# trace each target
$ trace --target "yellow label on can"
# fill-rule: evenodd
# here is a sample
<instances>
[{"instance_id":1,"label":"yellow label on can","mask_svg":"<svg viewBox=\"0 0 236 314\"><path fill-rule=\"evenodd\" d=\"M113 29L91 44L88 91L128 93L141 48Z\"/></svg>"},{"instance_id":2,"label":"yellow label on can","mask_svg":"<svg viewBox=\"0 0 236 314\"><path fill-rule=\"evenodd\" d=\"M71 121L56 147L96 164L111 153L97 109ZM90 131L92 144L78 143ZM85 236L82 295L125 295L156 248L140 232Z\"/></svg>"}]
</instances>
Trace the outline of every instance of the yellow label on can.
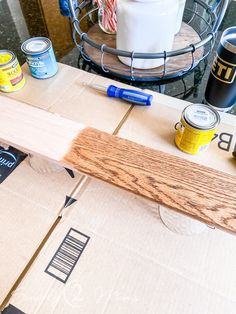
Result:
<instances>
[{"instance_id":1,"label":"yellow label on can","mask_svg":"<svg viewBox=\"0 0 236 314\"><path fill-rule=\"evenodd\" d=\"M213 137L216 130L215 128L210 130L204 130L196 129L192 127L185 122L183 118L181 118L181 122L177 125L177 129L175 138L175 142L178 148L183 151L190 154L197 154L207 149Z\"/></svg>"},{"instance_id":2,"label":"yellow label on can","mask_svg":"<svg viewBox=\"0 0 236 314\"><path fill-rule=\"evenodd\" d=\"M17 59L12 57L12 55L6 52L2 53L0 51L0 91L7 92L11 92L16 91L20 89L24 86L25 82L25 78L24 77L20 66ZM14 61L10 62L12 58L13 60Z\"/></svg>"}]
</instances>

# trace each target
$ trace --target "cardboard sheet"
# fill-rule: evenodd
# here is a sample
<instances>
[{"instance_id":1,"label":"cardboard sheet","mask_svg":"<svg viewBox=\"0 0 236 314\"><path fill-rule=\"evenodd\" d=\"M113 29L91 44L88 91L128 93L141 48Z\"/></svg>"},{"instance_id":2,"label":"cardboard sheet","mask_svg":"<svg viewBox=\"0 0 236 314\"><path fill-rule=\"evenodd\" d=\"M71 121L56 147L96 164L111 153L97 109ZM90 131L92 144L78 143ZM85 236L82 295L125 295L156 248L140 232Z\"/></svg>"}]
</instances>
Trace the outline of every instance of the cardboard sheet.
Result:
<instances>
[{"instance_id":1,"label":"cardboard sheet","mask_svg":"<svg viewBox=\"0 0 236 314\"><path fill-rule=\"evenodd\" d=\"M0 275L0 300L4 298L45 235L59 212L63 217L13 295L9 302L20 310L26 313L120 313L211 314L235 314L236 298L236 270L235 266L236 254L235 236L218 230L207 229L199 235L188 237L173 233L164 226L159 217L159 205L95 180L88 179L87 184L78 184L79 176L73 180L64 172L45 176L34 173L25 160L7 180L0 186L1 202L1 216L0 227L4 234L0 241L1 260ZM123 102L108 98L82 85L83 82L94 82L108 85L111 81L61 64L58 75L49 80L39 81L32 78L28 73L27 66L23 67L28 83L23 90L9 96L91 126L112 133L131 107ZM235 118L222 113L222 122L218 129L218 136L212 143L208 152L198 156L191 156L181 152L174 145L175 123L179 121L182 109L189 103L154 93L155 102L150 108L134 107L119 133L120 136L226 172L232 173L236 166L230 155L235 147L236 129ZM58 249L71 227L91 238L79 258L65 284L45 272L46 267L58 257ZM73 195L75 203L61 212L65 194L71 195L77 185L78 195ZM64 255L59 268L68 270L70 263ZM67 254L73 254L73 247L69 247Z\"/></svg>"},{"instance_id":2,"label":"cardboard sheet","mask_svg":"<svg viewBox=\"0 0 236 314\"><path fill-rule=\"evenodd\" d=\"M0 305L15 282L20 275L27 264L43 239L58 216L65 203L66 196L71 194L82 175L77 174L75 178L71 178L66 171L58 173L45 175L36 172L28 165L28 159L25 159L0 186L0 196L1 202L0 209L1 213L0 226L1 233L0 242Z\"/></svg>"},{"instance_id":3,"label":"cardboard sheet","mask_svg":"<svg viewBox=\"0 0 236 314\"><path fill-rule=\"evenodd\" d=\"M10 97L37 107L54 112L62 116L79 122L86 125L111 133L115 130L119 123L130 108L130 104L108 97L102 93L85 86L84 84L92 83L91 82L107 86L114 81L59 63L58 62L59 69L57 74L52 78L41 80L33 78L30 74L27 64L23 65L22 69L27 82L24 88L18 92L7 95ZM125 85L120 83L116 84L120 86Z\"/></svg>"},{"instance_id":4,"label":"cardboard sheet","mask_svg":"<svg viewBox=\"0 0 236 314\"><path fill-rule=\"evenodd\" d=\"M60 99L65 90L69 84L71 84L74 80L79 78L83 73L74 68L58 63L58 71L56 75L48 79L37 79L32 77L29 70L28 65L25 63L22 67L22 69L26 82L25 86L20 90L14 93L6 94L10 97L37 107L48 110L52 105L52 103Z\"/></svg>"},{"instance_id":5,"label":"cardboard sheet","mask_svg":"<svg viewBox=\"0 0 236 314\"><path fill-rule=\"evenodd\" d=\"M164 151L188 160L211 167L224 172L235 173L236 169L236 165L235 160L232 159L232 151L236 150L236 116L225 113L220 113L221 118L221 122L217 129L217 137L213 140L208 149L209 150L198 155L190 155L181 151L176 147L174 142L175 134L175 124L180 121L182 110L190 103L157 93L153 93L154 99L153 103L151 107L134 107L128 118L122 127L119 133L119 136L159 150Z\"/></svg>"},{"instance_id":6,"label":"cardboard sheet","mask_svg":"<svg viewBox=\"0 0 236 314\"><path fill-rule=\"evenodd\" d=\"M158 205L93 179L83 192L78 193L78 202L71 206L63 215L63 220L58 226L41 253L19 287L12 296L10 303L26 313L132 313L199 314L231 314L235 313L236 275L235 260L236 256L235 237L224 232L209 229L200 235L192 237L180 236L171 232L161 223L158 212ZM45 273L45 269L70 228L75 229L90 237L89 241L73 270L68 280L65 284ZM62 257L60 266L67 261Z\"/></svg>"},{"instance_id":7,"label":"cardboard sheet","mask_svg":"<svg viewBox=\"0 0 236 314\"><path fill-rule=\"evenodd\" d=\"M1 211L0 228L2 235L0 241L0 257L1 261L0 274L0 305L4 299L45 236L54 222L63 207L67 197L70 197L74 189L79 183L81 178L81 174L75 174L75 178L71 178L69 174L64 170L58 172L45 174L35 172L29 165L28 157L4 182L0 187L1 198L0 213ZM108 99L105 95L97 96L97 92L83 86L84 81L89 82L93 80L99 81L99 77L59 63L59 70L56 76L46 80L38 80L33 78L30 74L26 63L23 67L24 74L27 82L24 88L18 92L7 95L8 96L45 110L49 110L86 124L90 121L92 126L98 127L105 131L112 133L129 109L130 105ZM101 79L102 83L107 83L105 79Z\"/></svg>"}]
</instances>

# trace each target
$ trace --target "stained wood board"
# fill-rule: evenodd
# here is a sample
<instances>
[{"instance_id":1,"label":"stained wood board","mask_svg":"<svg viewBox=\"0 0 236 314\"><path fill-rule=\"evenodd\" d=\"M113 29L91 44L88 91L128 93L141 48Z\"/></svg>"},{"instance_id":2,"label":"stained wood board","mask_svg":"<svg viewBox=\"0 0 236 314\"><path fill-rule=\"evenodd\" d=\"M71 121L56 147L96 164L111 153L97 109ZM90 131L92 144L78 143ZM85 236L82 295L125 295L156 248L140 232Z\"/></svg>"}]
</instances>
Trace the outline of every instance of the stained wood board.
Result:
<instances>
[{"instance_id":1,"label":"stained wood board","mask_svg":"<svg viewBox=\"0 0 236 314\"><path fill-rule=\"evenodd\" d=\"M235 215L236 203L235 196L236 176L232 175L188 161L182 158L135 143L83 125L29 106L2 96L0 102L1 115L0 120L0 138L17 147L40 155L89 175L93 176L127 190L148 198L168 207L184 212L206 222L236 232L236 222Z\"/></svg>"}]
</instances>

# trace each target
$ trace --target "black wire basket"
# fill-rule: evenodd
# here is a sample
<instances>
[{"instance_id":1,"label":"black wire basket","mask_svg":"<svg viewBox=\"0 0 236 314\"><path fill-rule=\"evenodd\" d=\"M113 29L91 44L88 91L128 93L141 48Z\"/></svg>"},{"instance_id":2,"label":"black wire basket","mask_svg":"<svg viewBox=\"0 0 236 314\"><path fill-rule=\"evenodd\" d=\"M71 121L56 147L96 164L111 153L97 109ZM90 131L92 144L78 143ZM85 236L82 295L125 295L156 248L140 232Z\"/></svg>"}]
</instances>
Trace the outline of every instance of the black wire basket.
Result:
<instances>
[{"instance_id":1,"label":"black wire basket","mask_svg":"<svg viewBox=\"0 0 236 314\"><path fill-rule=\"evenodd\" d=\"M104 74L132 81L165 81L170 79L182 77L191 71L210 54L214 45L217 32L224 17L228 4L229 0L218 0L205 2L201 0L187 0L184 13L182 27L194 34L189 40L195 40L186 44L187 40L184 40L185 45L179 47L180 38L176 37L177 48L171 51L164 51L161 53L143 53L119 50L115 48L115 35L109 35L99 30L96 19L98 8L93 6L93 1L84 0L75 7L72 0L68 1L73 31L73 39L83 59L100 69ZM163 66L154 69L146 70L135 69L133 66L133 60L137 58L140 59L163 59ZM118 60L118 56L130 58L130 66L124 65ZM86 19L91 26L90 31L84 31L82 25ZM96 30L96 37L94 37L94 30Z\"/></svg>"}]
</instances>

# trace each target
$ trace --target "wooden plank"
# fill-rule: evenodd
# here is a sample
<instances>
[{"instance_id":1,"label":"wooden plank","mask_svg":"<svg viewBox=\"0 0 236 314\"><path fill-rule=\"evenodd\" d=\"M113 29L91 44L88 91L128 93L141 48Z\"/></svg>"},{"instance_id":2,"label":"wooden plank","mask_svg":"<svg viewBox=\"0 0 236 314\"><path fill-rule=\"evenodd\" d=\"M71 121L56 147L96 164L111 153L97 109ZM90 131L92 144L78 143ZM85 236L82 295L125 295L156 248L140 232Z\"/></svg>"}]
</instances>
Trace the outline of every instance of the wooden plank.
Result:
<instances>
[{"instance_id":1,"label":"wooden plank","mask_svg":"<svg viewBox=\"0 0 236 314\"><path fill-rule=\"evenodd\" d=\"M78 132L85 127L81 124L63 118L56 114L49 113L43 110L29 106L18 101L11 99L6 96L0 96L0 137L4 143L5 142L24 151L38 154L52 160L58 161L63 158L64 154L69 148L72 140L77 136Z\"/></svg>"},{"instance_id":2,"label":"wooden plank","mask_svg":"<svg viewBox=\"0 0 236 314\"><path fill-rule=\"evenodd\" d=\"M29 106L6 97L0 96L0 139L26 151L36 153L76 170L80 171L137 194L158 202L166 206L187 214L205 222L231 231L236 232L236 200L235 196L236 176L224 173L151 148L100 131L60 117Z\"/></svg>"}]
</instances>

